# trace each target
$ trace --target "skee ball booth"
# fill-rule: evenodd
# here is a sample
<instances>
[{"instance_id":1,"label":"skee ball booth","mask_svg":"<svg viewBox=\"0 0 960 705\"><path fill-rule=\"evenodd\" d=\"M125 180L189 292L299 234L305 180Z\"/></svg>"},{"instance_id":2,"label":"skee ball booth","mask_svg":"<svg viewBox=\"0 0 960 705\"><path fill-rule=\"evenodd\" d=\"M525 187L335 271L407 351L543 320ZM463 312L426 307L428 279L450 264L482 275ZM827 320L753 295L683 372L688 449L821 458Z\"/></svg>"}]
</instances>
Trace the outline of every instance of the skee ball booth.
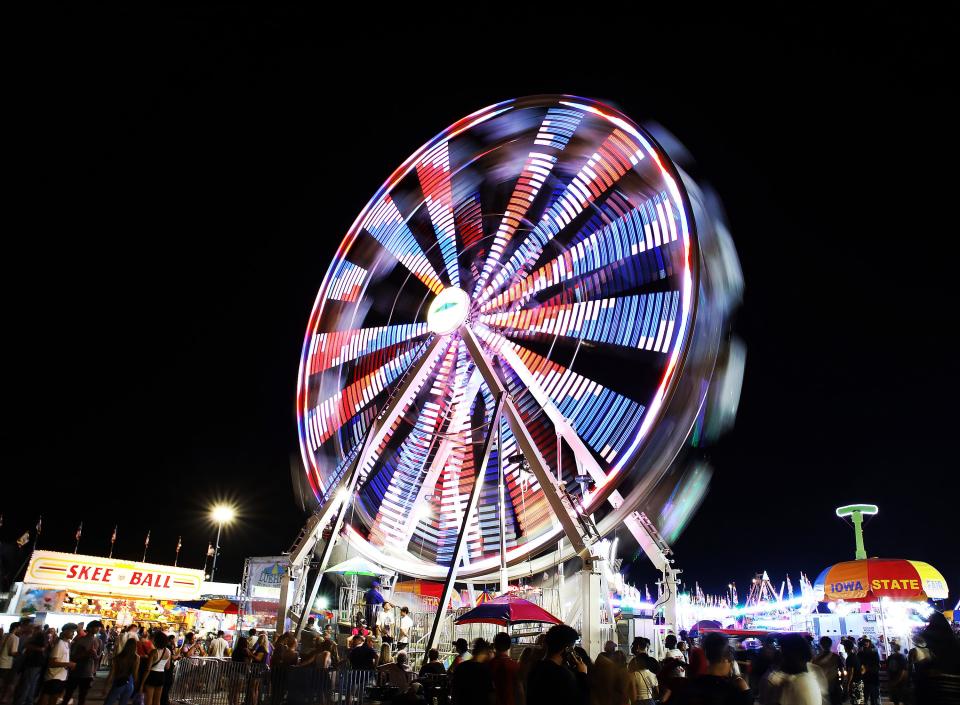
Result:
<instances>
[{"instance_id":1,"label":"skee ball booth","mask_svg":"<svg viewBox=\"0 0 960 705\"><path fill-rule=\"evenodd\" d=\"M94 556L39 550L33 553L26 573L17 611L23 616L33 616L36 621L58 628L65 622L86 622L97 619L108 625L125 625L134 622L146 625L179 626L189 629L195 616L193 611L177 607L178 601L199 599L204 574L201 570Z\"/></svg>"}]
</instances>

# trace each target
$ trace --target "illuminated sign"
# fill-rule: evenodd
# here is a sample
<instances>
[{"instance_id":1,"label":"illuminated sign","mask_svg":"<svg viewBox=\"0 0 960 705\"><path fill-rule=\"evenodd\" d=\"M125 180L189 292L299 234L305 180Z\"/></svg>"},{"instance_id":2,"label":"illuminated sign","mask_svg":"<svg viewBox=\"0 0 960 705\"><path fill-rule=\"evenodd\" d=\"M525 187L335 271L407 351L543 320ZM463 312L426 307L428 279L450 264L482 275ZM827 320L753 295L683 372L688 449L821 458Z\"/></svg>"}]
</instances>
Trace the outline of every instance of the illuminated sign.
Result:
<instances>
[{"instance_id":1,"label":"illuminated sign","mask_svg":"<svg viewBox=\"0 0 960 705\"><path fill-rule=\"evenodd\" d=\"M190 600L199 598L203 572L199 570L91 556L87 556L47 551L34 551L24 581L28 585L98 594L161 600Z\"/></svg>"}]
</instances>

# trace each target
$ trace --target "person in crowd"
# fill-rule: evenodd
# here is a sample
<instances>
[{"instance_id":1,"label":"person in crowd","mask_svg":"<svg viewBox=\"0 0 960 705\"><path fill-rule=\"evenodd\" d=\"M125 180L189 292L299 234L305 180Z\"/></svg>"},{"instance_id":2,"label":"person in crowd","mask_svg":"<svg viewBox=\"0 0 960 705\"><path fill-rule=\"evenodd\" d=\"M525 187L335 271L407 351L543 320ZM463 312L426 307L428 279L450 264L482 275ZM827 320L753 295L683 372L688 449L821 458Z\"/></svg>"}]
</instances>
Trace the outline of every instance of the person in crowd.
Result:
<instances>
[{"instance_id":1,"label":"person in crowd","mask_svg":"<svg viewBox=\"0 0 960 705\"><path fill-rule=\"evenodd\" d=\"M435 648L430 648L427 653L426 658L419 671L419 676L441 675L447 672L439 656L439 651Z\"/></svg>"},{"instance_id":2,"label":"person in crowd","mask_svg":"<svg viewBox=\"0 0 960 705\"><path fill-rule=\"evenodd\" d=\"M665 659L674 659L685 663L685 661L683 652L678 647L678 640L676 636L672 634L668 634L664 640L665 654Z\"/></svg>"},{"instance_id":3,"label":"person in crowd","mask_svg":"<svg viewBox=\"0 0 960 705\"><path fill-rule=\"evenodd\" d=\"M887 657L885 666L887 673L890 698L894 705L900 705L909 701L909 689L908 666L906 658L901 652L901 647L898 641L891 641L890 646L891 654Z\"/></svg>"},{"instance_id":4,"label":"person in crowd","mask_svg":"<svg viewBox=\"0 0 960 705\"><path fill-rule=\"evenodd\" d=\"M144 630L142 631L138 628L139 636L137 643L137 653L140 658L140 672L137 678L137 692L141 692L143 687L142 683L146 677L146 673L149 667L149 658L154 649L154 643L148 631Z\"/></svg>"},{"instance_id":5,"label":"person in crowd","mask_svg":"<svg viewBox=\"0 0 960 705\"><path fill-rule=\"evenodd\" d=\"M372 631L368 628L368 624L362 613L358 612L355 617L355 621L354 626L351 632L351 636L362 636L364 639L368 636L372 635Z\"/></svg>"},{"instance_id":6,"label":"person in crowd","mask_svg":"<svg viewBox=\"0 0 960 705\"><path fill-rule=\"evenodd\" d=\"M489 663L493 655L492 645L483 638L477 638L474 643L471 660L461 662L452 674L450 687L454 705L494 705L494 688L492 674Z\"/></svg>"},{"instance_id":7,"label":"person in crowd","mask_svg":"<svg viewBox=\"0 0 960 705\"><path fill-rule=\"evenodd\" d=\"M599 654L595 663L591 664L584 650L577 646L572 649L572 654L582 662L587 670L589 686L590 701L592 705L629 705L634 699L634 686L626 667L625 658L622 667L615 651L609 655Z\"/></svg>"},{"instance_id":8,"label":"person in crowd","mask_svg":"<svg viewBox=\"0 0 960 705\"><path fill-rule=\"evenodd\" d=\"M870 638L864 637L862 642L861 655L861 661L863 669L863 680L866 702L870 705L880 705L880 678L881 664L879 652Z\"/></svg>"},{"instance_id":9,"label":"person in crowd","mask_svg":"<svg viewBox=\"0 0 960 705\"><path fill-rule=\"evenodd\" d=\"M590 692L586 664L574 654L573 647L578 637L577 631L567 625L555 625L547 631L543 641L544 657L533 665L528 677L526 691L527 705L586 705L590 700Z\"/></svg>"},{"instance_id":10,"label":"person in crowd","mask_svg":"<svg viewBox=\"0 0 960 705\"><path fill-rule=\"evenodd\" d=\"M205 655L202 642L196 636L194 632L189 632L184 636L184 641L180 649L180 657L185 658L192 658L201 657ZM226 644L225 639L223 644Z\"/></svg>"},{"instance_id":11,"label":"person in crowd","mask_svg":"<svg viewBox=\"0 0 960 705\"><path fill-rule=\"evenodd\" d=\"M77 665L68 675L62 705L68 705L75 691L78 692L77 705L85 705L87 696L96 674L96 669L99 662L101 643L97 636L102 628L102 623L95 619L89 625L82 636L75 637L71 644L70 659Z\"/></svg>"},{"instance_id":12,"label":"person in crowd","mask_svg":"<svg viewBox=\"0 0 960 705\"><path fill-rule=\"evenodd\" d=\"M253 645L250 650L251 656L251 663L258 666L258 670L252 672L250 682L250 693L248 699L248 703L259 703L260 686L262 680L261 676L270 665L272 653L266 632L257 632L251 629L252 635L255 640Z\"/></svg>"},{"instance_id":13,"label":"person in crowd","mask_svg":"<svg viewBox=\"0 0 960 705\"><path fill-rule=\"evenodd\" d=\"M67 623L62 626L59 636L50 644L46 667L39 705L55 705L60 695L64 692L68 673L74 669L76 664L69 660L70 644L76 633L76 625L72 623Z\"/></svg>"},{"instance_id":14,"label":"person in crowd","mask_svg":"<svg viewBox=\"0 0 960 705\"><path fill-rule=\"evenodd\" d=\"M328 653L330 661L329 668L337 668L341 661L338 647L332 636L330 629L325 629L319 642L316 648L320 651Z\"/></svg>"},{"instance_id":15,"label":"person in crowd","mask_svg":"<svg viewBox=\"0 0 960 705\"><path fill-rule=\"evenodd\" d=\"M235 666L229 681L228 700L231 705L238 705L242 694L246 691L247 681L247 673L239 666ZM249 664L252 660L252 653L248 641L242 634L238 634L235 638L235 645L231 654L231 662L235 664ZM150 705L150 703L145 703L145 705Z\"/></svg>"},{"instance_id":16,"label":"person in crowd","mask_svg":"<svg viewBox=\"0 0 960 705\"><path fill-rule=\"evenodd\" d=\"M682 705L699 705L704 702L713 705L752 705L753 699L746 681L742 678L732 675L732 666L727 641L721 634L709 633L701 640L708 665L706 674L694 678L684 679L683 687L676 694L668 688L663 689L661 702Z\"/></svg>"},{"instance_id":17,"label":"person in crowd","mask_svg":"<svg viewBox=\"0 0 960 705\"><path fill-rule=\"evenodd\" d=\"M455 654L454 658L450 665L449 672L452 674L455 669L462 663L470 658L468 653L469 647L468 642L463 638L459 638L453 642Z\"/></svg>"},{"instance_id":18,"label":"person in crowd","mask_svg":"<svg viewBox=\"0 0 960 705\"><path fill-rule=\"evenodd\" d=\"M21 640L20 653L22 654L21 671L13 696L13 705L27 705L34 702L44 665L47 643L42 628L38 626L31 628L29 632L25 632L25 628L21 628Z\"/></svg>"},{"instance_id":19,"label":"person in crowd","mask_svg":"<svg viewBox=\"0 0 960 705\"><path fill-rule=\"evenodd\" d=\"M367 640L363 637L358 635L353 637L353 647L350 651L348 657L349 662L353 670L374 670L377 664L378 654L371 644L367 643ZM372 643L372 636L370 640Z\"/></svg>"},{"instance_id":20,"label":"person in crowd","mask_svg":"<svg viewBox=\"0 0 960 705\"><path fill-rule=\"evenodd\" d=\"M821 671L826 682L827 699L830 705L841 705L844 699L843 684L842 680L844 667L843 661L839 654L833 652L832 648L833 642L829 636L823 636L819 641L820 652L814 657L813 662Z\"/></svg>"},{"instance_id":21,"label":"person in crowd","mask_svg":"<svg viewBox=\"0 0 960 705\"><path fill-rule=\"evenodd\" d=\"M754 693L758 693L764 678L769 671L778 665L780 655L772 638L768 638L763 641L761 648L754 653L751 660L750 679L750 685L751 689Z\"/></svg>"},{"instance_id":22,"label":"person in crowd","mask_svg":"<svg viewBox=\"0 0 960 705\"><path fill-rule=\"evenodd\" d=\"M130 624L121 631L116 641L116 652L119 653L124 648L125 642L129 639L136 641L139 639L138 628L136 624Z\"/></svg>"},{"instance_id":23,"label":"person in crowd","mask_svg":"<svg viewBox=\"0 0 960 705\"><path fill-rule=\"evenodd\" d=\"M399 651L394 658L390 656L389 645L383 645L390 660L385 663L380 663L377 670L377 679L379 684L399 688L403 693L408 690L413 681L414 674L408 662L407 652Z\"/></svg>"},{"instance_id":24,"label":"person in crowd","mask_svg":"<svg viewBox=\"0 0 960 705\"><path fill-rule=\"evenodd\" d=\"M320 637L320 633L316 625L316 620L313 616L309 616L306 624L301 633L300 644L301 652L305 655L311 653L315 647L315 643Z\"/></svg>"},{"instance_id":25,"label":"person in crowd","mask_svg":"<svg viewBox=\"0 0 960 705\"><path fill-rule=\"evenodd\" d=\"M604 643L603 650L597 655L597 659L604 658L612 658L614 654L617 650L617 646L616 642L608 640Z\"/></svg>"},{"instance_id":26,"label":"person in crowd","mask_svg":"<svg viewBox=\"0 0 960 705\"><path fill-rule=\"evenodd\" d=\"M154 647L146 658L146 668L141 670L142 674L138 690L144 694L144 705L160 705L161 696L166 677L166 672L172 665L172 651L167 647L168 639L162 632L156 632L150 641ZM148 640L140 640L140 644Z\"/></svg>"},{"instance_id":27,"label":"person in crowd","mask_svg":"<svg viewBox=\"0 0 960 705\"><path fill-rule=\"evenodd\" d=\"M218 658L223 658L227 655L228 647L228 643L224 637L224 633L222 630L218 630L214 638L210 642L207 656ZM186 636L183 640L186 641Z\"/></svg>"},{"instance_id":28,"label":"person in crowd","mask_svg":"<svg viewBox=\"0 0 960 705\"><path fill-rule=\"evenodd\" d=\"M783 637L780 642L781 652L781 662L779 667L768 674L761 689L760 698L761 705L821 705L823 691L827 685L824 681L822 689L814 672L808 668L812 657L812 649L803 635L791 634Z\"/></svg>"},{"instance_id":29,"label":"person in crowd","mask_svg":"<svg viewBox=\"0 0 960 705\"><path fill-rule=\"evenodd\" d=\"M634 702L638 705L655 705L659 694L657 676L649 669L650 663L645 653L644 653L635 655L629 665L629 671L632 678L635 696Z\"/></svg>"},{"instance_id":30,"label":"person in crowd","mask_svg":"<svg viewBox=\"0 0 960 705\"><path fill-rule=\"evenodd\" d=\"M385 601L383 596L380 591L381 586L379 581L374 580L370 588L364 594L365 611L363 616L369 626L378 624L378 616Z\"/></svg>"},{"instance_id":31,"label":"person in crowd","mask_svg":"<svg viewBox=\"0 0 960 705\"><path fill-rule=\"evenodd\" d=\"M231 654L231 661L235 662L246 663L252 661L252 652L249 646L249 642L242 635L238 635L235 639L235 645Z\"/></svg>"},{"instance_id":32,"label":"person in crowd","mask_svg":"<svg viewBox=\"0 0 960 705\"><path fill-rule=\"evenodd\" d=\"M960 640L942 613L934 612L930 617L921 635L930 653L930 657L919 664L917 674L915 688L915 705L929 705L954 704L960 702Z\"/></svg>"},{"instance_id":33,"label":"person in crowd","mask_svg":"<svg viewBox=\"0 0 960 705\"><path fill-rule=\"evenodd\" d=\"M8 700L13 689L16 673L14 669L14 659L20 648L21 625L16 622L11 624L7 633L0 638L0 703L4 703Z\"/></svg>"},{"instance_id":34,"label":"person in crowd","mask_svg":"<svg viewBox=\"0 0 960 705\"><path fill-rule=\"evenodd\" d=\"M661 692L671 694L675 698L684 689L687 675L688 664L683 661L681 652L676 647L676 637L671 634L664 639L665 654L658 674L658 680ZM733 668L733 660L730 667Z\"/></svg>"},{"instance_id":35,"label":"person in crowd","mask_svg":"<svg viewBox=\"0 0 960 705\"><path fill-rule=\"evenodd\" d=\"M524 701L522 686L518 678L519 663L510 657L510 652L512 641L510 635L505 632L499 632L494 636L493 645L495 654L488 664L494 683L496 705L517 705Z\"/></svg>"},{"instance_id":36,"label":"person in crowd","mask_svg":"<svg viewBox=\"0 0 960 705\"><path fill-rule=\"evenodd\" d=\"M104 701L104 705L126 705L134 692L135 680L139 671L139 657L136 651L136 641L128 639L121 650L112 660L109 674L104 682L104 688L107 692Z\"/></svg>"},{"instance_id":37,"label":"person in crowd","mask_svg":"<svg viewBox=\"0 0 960 705\"><path fill-rule=\"evenodd\" d=\"M271 683L271 697L272 705L281 705L285 693L288 680L289 669L297 665L299 658L297 650L297 641L294 633L287 631L277 639L271 661L270 671Z\"/></svg>"},{"instance_id":38,"label":"person in crowd","mask_svg":"<svg viewBox=\"0 0 960 705\"><path fill-rule=\"evenodd\" d=\"M847 684L846 691L851 705L864 705L864 696L863 667L858 647L853 639L848 639L845 644L846 658L845 666L847 673Z\"/></svg>"},{"instance_id":39,"label":"person in crowd","mask_svg":"<svg viewBox=\"0 0 960 705\"><path fill-rule=\"evenodd\" d=\"M252 651L252 662L259 663L269 666L271 661L272 652L266 632L260 632L256 635L256 639Z\"/></svg>"},{"instance_id":40,"label":"person in crowd","mask_svg":"<svg viewBox=\"0 0 960 705\"><path fill-rule=\"evenodd\" d=\"M400 608L400 618L398 627L397 642L397 650L405 650L411 641L414 625L413 619L410 615L409 608L405 606Z\"/></svg>"},{"instance_id":41,"label":"person in crowd","mask_svg":"<svg viewBox=\"0 0 960 705\"><path fill-rule=\"evenodd\" d=\"M388 601L385 601L377 616L377 620L375 628L375 633L380 639L382 643L391 644L394 642L394 627L395 619L392 611L394 606Z\"/></svg>"}]
</instances>

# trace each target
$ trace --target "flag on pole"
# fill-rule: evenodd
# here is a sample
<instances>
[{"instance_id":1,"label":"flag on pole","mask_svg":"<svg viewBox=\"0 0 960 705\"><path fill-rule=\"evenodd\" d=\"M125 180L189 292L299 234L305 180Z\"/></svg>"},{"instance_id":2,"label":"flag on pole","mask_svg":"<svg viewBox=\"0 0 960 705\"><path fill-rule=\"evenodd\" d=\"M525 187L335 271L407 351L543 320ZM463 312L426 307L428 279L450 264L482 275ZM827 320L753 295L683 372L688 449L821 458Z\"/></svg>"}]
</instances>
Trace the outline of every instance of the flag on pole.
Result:
<instances>
[{"instance_id":1,"label":"flag on pole","mask_svg":"<svg viewBox=\"0 0 960 705\"><path fill-rule=\"evenodd\" d=\"M182 543L182 537L178 535L178 541L176 547L174 566L176 567L178 562L179 553L181 549Z\"/></svg>"},{"instance_id":2,"label":"flag on pole","mask_svg":"<svg viewBox=\"0 0 960 705\"><path fill-rule=\"evenodd\" d=\"M38 517L38 520L35 528L35 532L33 544L33 549L36 550L39 538L41 533L42 527L42 515Z\"/></svg>"},{"instance_id":3,"label":"flag on pole","mask_svg":"<svg viewBox=\"0 0 960 705\"><path fill-rule=\"evenodd\" d=\"M143 556L142 562L146 561L147 550L149 546L150 538L150 530L148 530L145 540Z\"/></svg>"},{"instance_id":4,"label":"flag on pole","mask_svg":"<svg viewBox=\"0 0 960 705\"><path fill-rule=\"evenodd\" d=\"M110 548L109 557L112 558L112 554L114 549L114 545L116 541L117 537L117 525L115 525L110 541Z\"/></svg>"},{"instance_id":5,"label":"flag on pole","mask_svg":"<svg viewBox=\"0 0 960 705\"><path fill-rule=\"evenodd\" d=\"M81 521L75 535L75 548L74 553L76 554L78 551L79 542L81 538L82 532L82 523Z\"/></svg>"},{"instance_id":6,"label":"flag on pole","mask_svg":"<svg viewBox=\"0 0 960 705\"><path fill-rule=\"evenodd\" d=\"M208 547L206 557L210 557L214 556L214 548L212 544L213 543L208 542Z\"/></svg>"}]
</instances>

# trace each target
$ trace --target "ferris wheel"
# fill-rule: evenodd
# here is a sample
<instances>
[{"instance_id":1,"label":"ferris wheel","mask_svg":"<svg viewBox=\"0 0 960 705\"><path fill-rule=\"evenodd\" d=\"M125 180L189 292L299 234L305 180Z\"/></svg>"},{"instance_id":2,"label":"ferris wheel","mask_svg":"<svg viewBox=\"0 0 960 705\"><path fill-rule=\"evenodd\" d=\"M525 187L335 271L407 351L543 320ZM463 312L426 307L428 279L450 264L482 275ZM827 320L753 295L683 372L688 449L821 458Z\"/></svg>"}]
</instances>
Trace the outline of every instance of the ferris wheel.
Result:
<instances>
[{"instance_id":1,"label":"ferris wheel","mask_svg":"<svg viewBox=\"0 0 960 705\"><path fill-rule=\"evenodd\" d=\"M704 258L709 256L690 190L672 161L647 132L611 106L574 96L537 96L498 103L463 118L421 147L392 174L353 222L324 278L308 322L298 376L297 417L302 459L318 504L317 519L304 533L318 535L323 527L364 557L398 573L419 578L477 580L535 573L575 555L588 556L591 543L617 526L638 524L637 509L664 475L697 420L716 361L721 317L709 308Z\"/></svg>"}]
</instances>

